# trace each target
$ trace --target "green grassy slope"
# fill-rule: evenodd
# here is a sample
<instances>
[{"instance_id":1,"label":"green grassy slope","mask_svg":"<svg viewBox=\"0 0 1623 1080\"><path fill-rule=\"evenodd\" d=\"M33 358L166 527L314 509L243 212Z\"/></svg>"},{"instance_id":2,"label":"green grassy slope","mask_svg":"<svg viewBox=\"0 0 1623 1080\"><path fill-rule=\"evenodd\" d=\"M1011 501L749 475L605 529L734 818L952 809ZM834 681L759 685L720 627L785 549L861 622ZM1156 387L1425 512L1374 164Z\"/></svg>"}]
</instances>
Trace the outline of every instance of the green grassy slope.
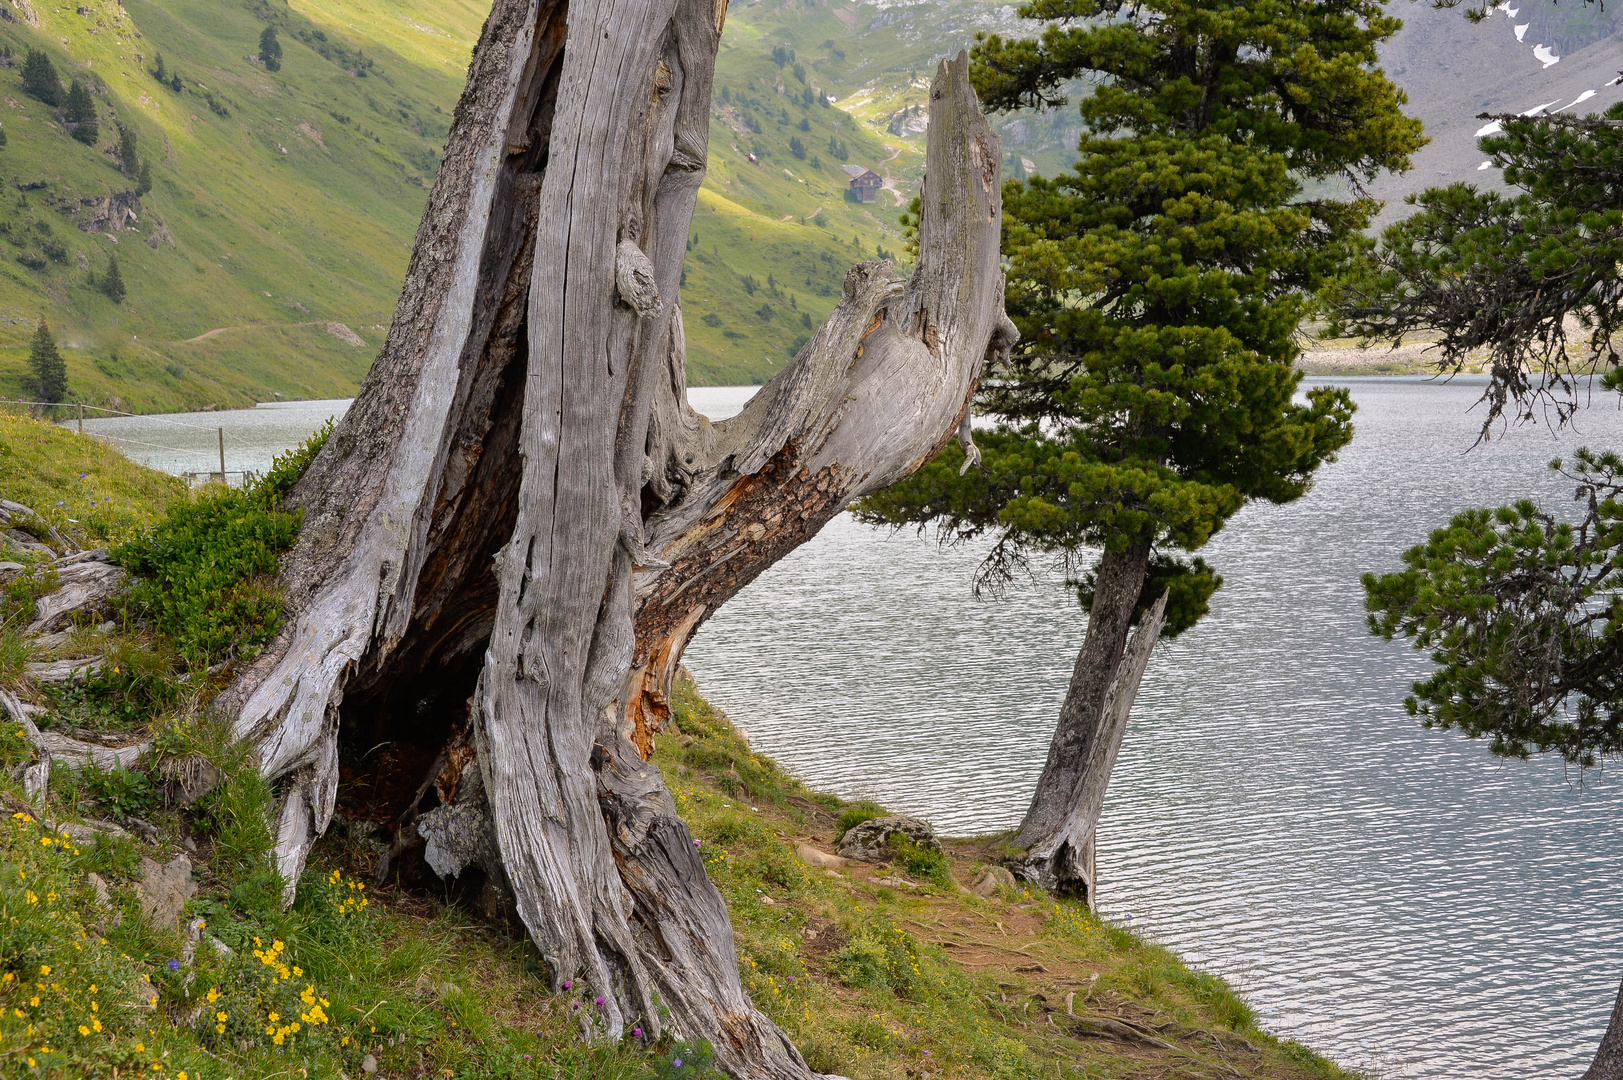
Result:
<instances>
[{"instance_id":1,"label":"green grassy slope","mask_svg":"<svg viewBox=\"0 0 1623 1080\"><path fill-rule=\"evenodd\" d=\"M369 3L257 8L239 0L131 0L125 9L105 0L89 0L88 15L34 4L39 24L0 22L0 41L14 52L13 66L0 69L0 120L8 136L0 166L0 394L27 396L26 343L36 318L45 315L65 345L73 397L145 409L349 394L363 375L386 325L463 75L467 49L482 13L453 3L435 13L447 29L418 43L353 32L354 16L382 10ZM47 49L61 76L91 82L102 132L95 148L72 140L55 111L21 91L20 59L29 47ZM83 200L134 191L113 154L119 122L133 127L154 185L124 230L85 232ZM249 58L272 11L284 48L283 68L273 75ZM129 294L116 306L93 284L116 252ZM150 72L158 55L185 80L181 92L159 84Z\"/></svg>"},{"instance_id":2,"label":"green grassy slope","mask_svg":"<svg viewBox=\"0 0 1623 1080\"><path fill-rule=\"evenodd\" d=\"M46 316L66 348L72 398L139 410L237 405L271 397L346 396L357 386L382 339L474 40L488 8L481 0L128 0L87 0L87 15L30 0L37 27L21 16L0 23L0 43L15 55L0 71L0 256L0 395L30 397L25 348L36 318ZM718 65L709 174L697 213L684 293L690 378L696 385L761 381L782 366L832 308L850 263L902 250L898 214L917 186L923 159L922 110L936 59L969 43L975 30L1016 30L1005 8L980 0L951 0L945 7L757 0L731 8ZM102 135L93 149L72 139L60 114L21 91L21 59L29 47L46 49L63 79L86 79L94 92ZM133 191L114 154L120 123L132 126L154 183L125 229L83 232L91 200ZM1001 120L1013 157L1051 172L1075 140L1063 118ZM844 163L872 167L891 182L875 205L848 203ZM279 27L284 67L270 74L252 57L267 20ZM96 285L116 252L129 294L114 305ZM185 80L181 91L159 84L152 73L158 55Z\"/></svg>"}]
</instances>

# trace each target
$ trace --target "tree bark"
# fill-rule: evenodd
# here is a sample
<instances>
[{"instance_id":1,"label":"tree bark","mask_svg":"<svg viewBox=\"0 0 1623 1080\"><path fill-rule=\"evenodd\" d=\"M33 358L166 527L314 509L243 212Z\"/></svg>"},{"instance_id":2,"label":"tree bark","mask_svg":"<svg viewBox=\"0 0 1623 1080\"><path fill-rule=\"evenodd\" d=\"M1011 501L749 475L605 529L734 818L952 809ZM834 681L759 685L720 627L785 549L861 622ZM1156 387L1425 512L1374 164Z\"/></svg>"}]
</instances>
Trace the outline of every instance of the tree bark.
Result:
<instances>
[{"instance_id":1,"label":"tree bark","mask_svg":"<svg viewBox=\"0 0 1623 1080\"><path fill-rule=\"evenodd\" d=\"M1132 615L1147 576L1150 551L1148 543L1136 543L1120 551L1107 549L1098 564L1088 626L1038 785L1014 842L1026 851L1013 867L1016 874L1053 892L1081 896L1092 908L1096 904L1093 863L1094 831L1131 708L1145 668L1164 621L1166 595L1144 616L1129 645Z\"/></svg>"},{"instance_id":2,"label":"tree bark","mask_svg":"<svg viewBox=\"0 0 1623 1080\"><path fill-rule=\"evenodd\" d=\"M276 861L290 895L311 847L338 807L396 829L392 856L425 839L428 865L454 875L475 864L506 895L542 952L555 991L567 980L590 1004L580 1012L587 1037L613 1041L632 1027L712 1042L720 1066L737 1077L810 1077L797 1049L743 994L726 910L648 753L669 712L670 683L691 632L722 603L857 498L911 473L961 428L987 354L1013 344L999 265L1000 147L977 108L963 55L940 66L933 85L917 271L904 283L887 261L853 268L836 311L790 365L732 419L714 425L688 407L678 282L707 145L712 74L725 0L498 0L477 48L387 341L354 404L290 498L307 516L298 544L284 564L285 630L220 698L278 792Z\"/></svg>"},{"instance_id":3,"label":"tree bark","mask_svg":"<svg viewBox=\"0 0 1623 1080\"><path fill-rule=\"evenodd\" d=\"M1623 1080L1623 985L1621 985L1608 1026L1594 1059L1581 1080Z\"/></svg>"}]
</instances>

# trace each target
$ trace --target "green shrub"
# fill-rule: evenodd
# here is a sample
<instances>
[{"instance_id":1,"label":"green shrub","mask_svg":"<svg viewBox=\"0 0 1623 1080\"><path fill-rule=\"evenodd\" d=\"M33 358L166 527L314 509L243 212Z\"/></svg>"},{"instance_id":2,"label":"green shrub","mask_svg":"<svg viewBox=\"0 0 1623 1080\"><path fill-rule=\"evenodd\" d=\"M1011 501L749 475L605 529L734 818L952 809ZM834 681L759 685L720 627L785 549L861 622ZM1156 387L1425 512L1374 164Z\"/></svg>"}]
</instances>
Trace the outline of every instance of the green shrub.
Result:
<instances>
[{"instance_id":1,"label":"green shrub","mask_svg":"<svg viewBox=\"0 0 1623 1080\"><path fill-rule=\"evenodd\" d=\"M831 967L834 974L847 985L860 988L884 988L904 997L916 996L924 977L916 941L910 935L887 922L863 930L831 957Z\"/></svg>"},{"instance_id":2,"label":"green shrub","mask_svg":"<svg viewBox=\"0 0 1623 1080\"><path fill-rule=\"evenodd\" d=\"M52 711L42 720L42 726L82 728L98 731L125 731L146 726L156 716L178 703L181 691L172 678L173 660L161 652L119 643L105 649L102 669L84 681L59 684L45 690Z\"/></svg>"},{"instance_id":3,"label":"green shrub","mask_svg":"<svg viewBox=\"0 0 1623 1080\"><path fill-rule=\"evenodd\" d=\"M950 864L945 854L939 850L920 846L901 834L892 834L887 841L893 860L915 877L926 880L943 887L951 887Z\"/></svg>"},{"instance_id":4,"label":"green shrub","mask_svg":"<svg viewBox=\"0 0 1623 1080\"><path fill-rule=\"evenodd\" d=\"M840 813L836 825L836 842L843 838L848 831L861 823L888 815L887 811L872 801L863 800L851 804Z\"/></svg>"},{"instance_id":5,"label":"green shrub","mask_svg":"<svg viewBox=\"0 0 1623 1080\"><path fill-rule=\"evenodd\" d=\"M77 785L82 796L95 802L101 816L114 819L151 814L160 804L159 793L150 776L144 772L122 768L116 768L104 771L92 764L77 773Z\"/></svg>"},{"instance_id":6,"label":"green shrub","mask_svg":"<svg viewBox=\"0 0 1623 1080\"><path fill-rule=\"evenodd\" d=\"M248 659L278 631L283 603L269 582L278 569L281 554L293 546L302 520L302 510L286 511L281 502L330 434L331 422L301 446L278 458L266 477L243 489L214 491L192 501L176 503L154 529L115 548L113 558L128 569L136 581L124 598L127 613L146 620L172 642L184 661L198 669L231 655Z\"/></svg>"}]
</instances>

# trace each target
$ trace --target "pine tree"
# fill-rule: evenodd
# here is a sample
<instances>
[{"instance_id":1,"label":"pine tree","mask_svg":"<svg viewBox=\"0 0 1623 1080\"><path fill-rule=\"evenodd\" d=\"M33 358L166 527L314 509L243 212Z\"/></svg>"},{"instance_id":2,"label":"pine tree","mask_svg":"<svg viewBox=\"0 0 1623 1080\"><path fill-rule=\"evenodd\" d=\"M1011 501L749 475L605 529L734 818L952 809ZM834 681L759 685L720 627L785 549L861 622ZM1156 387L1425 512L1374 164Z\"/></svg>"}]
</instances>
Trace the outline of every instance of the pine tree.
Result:
<instances>
[{"instance_id":1,"label":"pine tree","mask_svg":"<svg viewBox=\"0 0 1623 1080\"><path fill-rule=\"evenodd\" d=\"M37 382L39 401L54 403L62 401L67 394L67 375L65 365L50 329L42 317L38 324L32 342L29 361L31 370Z\"/></svg>"},{"instance_id":2,"label":"pine tree","mask_svg":"<svg viewBox=\"0 0 1623 1080\"><path fill-rule=\"evenodd\" d=\"M178 71L173 71L171 75L170 84L171 89L177 93L181 92L184 88L184 84L181 76Z\"/></svg>"},{"instance_id":3,"label":"pine tree","mask_svg":"<svg viewBox=\"0 0 1623 1080\"><path fill-rule=\"evenodd\" d=\"M3 126L0 126L0 147L7 145L7 137Z\"/></svg>"},{"instance_id":4,"label":"pine tree","mask_svg":"<svg viewBox=\"0 0 1623 1080\"><path fill-rule=\"evenodd\" d=\"M152 184L150 161L143 159L135 192L137 196L143 196L151 192Z\"/></svg>"},{"instance_id":5,"label":"pine tree","mask_svg":"<svg viewBox=\"0 0 1623 1080\"><path fill-rule=\"evenodd\" d=\"M806 151L804 145L798 137L792 137L789 144L789 148L793 157L803 160L806 156Z\"/></svg>"},{"instance_id":6,"label":"pine tree","mask_svg":"<svg viewBox=\"0 0 1623 1080\"><path fill-rule=\"evenodd\" d=\"M62 90L56 70L44 51L30 48L21 72L22 86L26 92L48 105L54 107L62 103Z\"/></svg>"},{"instance_id":7,"label":"pine tree","mask_svg":"<svg viewBox=\"0 0 1623 1080\"><path fill-rule=\"evenodd\" d=\"M119 124L120 137L118 151L121 169L126 177L135 178L139 173L140 164L137 151L137 137L132 125Z\"/></svg>"},{"instance_id":8,"label":"pine tree","mask_svg":"<svg viewBox=\"0 0 1623 1080\"><path fill-rule=\"evenodd\" d=\"M1251 499L1287 503L1308 491L1314 472L1352 437L1352 402L1344 389L1317 388L1298 403L1295 335L1313 296L1358 248L1376 204L1305 196L1303 181L1336 178L1365 182L1382 169L1402 169L1421 143L1419 122L1401 115L1402 94L1379 72L1376 46L1399 29L1377 0L1144 0L1127 19L1115 0L1035 0L1019 12L1050 20L1040 41L988 38L976 47L972 82L989 109L1053 108L1075 78L1095 86L1079 105L1084 123L1077 164L1057 178L1005 183L1003 219L1008 311L1022 335L1013 355L985 375L976 403L998 426L975 434L980 465L955 443L907 481L862 503L860 517L873 523L936 525L945 540L994 539L978 583L997 589L1035 552L1083 563L1069 579L1090 619L1046 765L1016 842L1028 850L1028 872L1050 888L1084 892L1092 886L1085 851L1097 810L1071 804L1121 714L1106 708L1118 684L1132 624L1166 597L1154 634L1174 636L1199 620L1221 579L1195 552Z\"/></svg>"},{"instance_id":9,"label":"pine tree","mask_svg":"<svg viewBox=\"0 0 1623 1080\"><path fill-rule=\"evenodd\" d=\"M155 65L151 72L156 81L162 84L167 84L168 80L168 75L161 52L156 54L155 59Z\"/></svg>"},{"instance_id":10,"label":"pine tree","mask_svg":"<svg viewBox=\"0 0 1623 1080\"><path fill-rule=\"evenodd\" d=\"M108 271L101 281L102 289L113 303L121 305L126 295L126 290L123 282L116 254L110 257Z\"/></svg>"},{"instance_id":11,"label":"pine tree","mask_svg":"<svg viewBox=\"0 0 1623 1080\"><path fill-rule=\"evenodd\" d=\"M283 51L278 39L274 26L266 26L262 32L260 39L259 57L267 71L274 72L280 69Z\"/></svg>"},{"instance_id":12,"label":"pine tree","mask_svg":"<svg viewBox=\"0 0 1623 1080\"><path fill-rule=\"evenodd\" d=\"M72 79L66 99L64 112L66 121L70 125L73 138L87 145L94 146L99 139L99 129L94 102L89 92L79 79Z\"/></svg>"}]
</instances>

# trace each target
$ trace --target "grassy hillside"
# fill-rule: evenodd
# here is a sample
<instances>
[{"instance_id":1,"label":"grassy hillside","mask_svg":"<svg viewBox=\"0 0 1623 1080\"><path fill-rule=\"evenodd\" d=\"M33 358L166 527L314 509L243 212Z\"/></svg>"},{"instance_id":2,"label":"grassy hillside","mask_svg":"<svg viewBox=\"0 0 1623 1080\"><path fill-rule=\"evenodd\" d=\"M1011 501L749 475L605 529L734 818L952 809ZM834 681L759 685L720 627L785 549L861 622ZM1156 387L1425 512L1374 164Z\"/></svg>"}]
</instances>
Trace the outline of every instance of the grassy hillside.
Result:
<instances>
[{"instance_id":1,"label":"grassy hillside","mask_svg":"<svg viewBox=\"0 0 1623 1080\"><path fill-rule=\"evenodd\" d=\"M377 4L256 6L243 0L88 1L84 7L31 5L37 27L21 16L0 24L0 45L11 50L11 66L0 69L0 119L7 136L0 164L0 394L26 396L25 345L37 317L45 315L65 345L73 397L139 409L250 403L256 399L347 395L363 376L387 322L464 70L466 50L482 14L456 3L436 8L437 33L419 32L397 18L390 27ZM60 114L21 89L21 58L30 47L46 50L65 85L75 77L91 88L101 128L95 147L71 138ZM120 170L115 150L120 124L130 126L153 180L130 220L95 225L94 199L133 198L136 180ZM251 58L268 17L278 27L284 51L282 70L271 74ZM116 254L129 295L117 306L95 285ZM159 53L183 86L160 85L154 74Z\"/></svg>"},{"instance_id":2,"label":"grassy hillside","mask_svg":"<svg viewBox=\"0 0 1623 1080\"><path fill-rule=\"evenodd\" d=\"M30 397L25 348L36 319L46 316L66 350L71 398L137 410L243 405L272 397L346 397L358 385L383 335L486 5L476 0L128 0L90 0L82 7L4 0L0 68L0 312L0 395ZM922 164L922 111L935 60L969 43L976 29L1009 29L1009 9L980 0L929 8L755 0L732 5L718 64L710 172L695 219L685 294L691 377L696 384L761 381L784 364L836 302L845 269L855 261L902 250L898 214L916 189ZM21 61L31 47L46 51L64 84L80 78L92 92L101 133L94 147L73 139L63 114L22 91ZM1002 122L1013 155L1031 167L1056 168L1074 141L1071 113ZM872 167L889 181L877 204L848 203L845 164ZM153 187L136 200L137 177L121 170L116 150L121 124L133 131ZM281 70L269 73L256 59L260 32L274 24L284 51ZM100 288L115 254L128 292L120 305ZM108 221L108 206L129 206L134 216ZM158 56L181 88L156 79Z\"/></svg>"},{"instance_id":3,"label":"grassy hillside","mask_svg":"<svg viewBox=\"0 0 1623 1080\"><path fill-rule=\"evenodd\" d=\"M575 1014L596 1007L589 989L550 995L544 966L523 932L481 919L445 890L370 879L390 835L372 821L340 818L317 846L290 910L267 860L271 793L208 704L230 673L181 672L190 624L155 632L186 600L135 590L125 617L108 634L87 625L44 642L20 634L42 580L25 572L0 583L0 688L32 704L40 728L121 739L152 737L155 751L131 770L52 770L46 795L30 802L19 779L34 753L19 724L0 717L0 1074L45 1080L136 1075L171 1080L438 1076L474 1080L713 1077L705 1047L628 1037L617 1045L585 1045ZM1067 903L1006 885L981 898L965 889L999 853L996 838L947 842L945 852L898 850L889 864L812 868L798 857L802 844L829 850L842 829L882 811L809 791L760 754L685 681L674 698L675 726L659 738L655 758L702 851L734 924L740 973L754 1001L790 1034L815 1068L865 1080L955 1076L1014 1080L1229 1076L1300 1080L1346 1075L1307 1050L1260 1032L1249 1008L1220 980L1184 967L1171 953ZM212 556L259 534L271 511L250 492L216 492L175 503L164 542L141 556L169 563L155 581L206 555L212 580L225 570ZM37 686L23 664L52 659L100 659L102 667L70 686ZM29 466L35 500L76 498L81 481ZM0 442L15 457L53 433L6 426ZM109 478L121 490L162 490L168 478ZM372 800L341 787L340 807ZM218 629L218 605L193 608Z\"/></svg>"},{"instance_id":4,"label":"grassy hillside","mask_svg":"<svg viewBox=\"0 0 1623 1080\"><path fill-rule=\"evenodd\" d=\"M49 423L0 411L0 497L35 509L54 528L88 546L120 540L153 524L171 501L186 491L182 480L136 465L104 442L75 433Z\"/></svg>"}]
</instances>

